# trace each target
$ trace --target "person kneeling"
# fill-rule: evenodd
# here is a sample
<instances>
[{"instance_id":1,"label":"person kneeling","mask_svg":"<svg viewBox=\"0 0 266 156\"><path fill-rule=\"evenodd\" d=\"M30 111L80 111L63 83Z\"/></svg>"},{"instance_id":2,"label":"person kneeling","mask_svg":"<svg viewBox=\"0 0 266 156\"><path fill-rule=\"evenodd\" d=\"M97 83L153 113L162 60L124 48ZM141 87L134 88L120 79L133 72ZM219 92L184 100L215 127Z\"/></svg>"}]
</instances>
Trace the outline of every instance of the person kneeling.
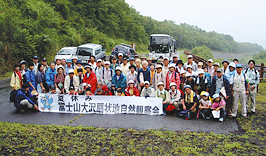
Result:
<instances>
[{"instance_id":1,"label":"person kneeling","mask_svg":"<svg viewBox=\"0 0 266 156\"><path fill-rule=\"evenodd\" d=\"M128 85L128 86L125 90L125 95L128 96L139 96L140 94L139 90L134 86L134 81L133 80L129 80Z\"/></svg>"},{"instance_id":2,"label":"person kneeling","mask_svg":"<svg viewBox=\"0 0 266 156\"><path fill-rule=\"evenodd\" d=\"M211 113L211 108L210 110L211 106L211 100L209 98L209 94L208 92L204 92L202 96L202 99L199 100L199 105L200 103L199 109L199 113L203 118L210 119ZM196 117L199 118L199 116Z\"/></svg>"},{"instance_id":3,"label":"person kneeling","mask_svg":"<svg viewBox=\"0 0 266 156\"><path fill-rule=\"evenodd\" d=\"M150 85L149 81L145 81L144 84L144 88L143 88L140 96L143 97L147 98L148 97L155 97L155 93L154 89L150 87Z\"/></svg>"},{"instance_id":4,"label":"person kneeling","mask_svg":"<svg viewBox=\"0 0 266 156\"><path fill-rule=\"evenodd\" d=\"M21 90L20 88L15 98L16 100L14 104L18 111L30 109L37 109L35 110L39 111L39 109L37 105L32 99L37 96L38 96L38 94L32 95L29 93L29 84L24 84L23 83L22 88Z\"/></svg>"},{"instance_id":5,"label":"person kneeling","mask_svg":"<svg viewBox=\"0 0 266 156\"><path fill-rule=\"evenodd\" d=\"M171 108L173 113L177 113L175 112L180 111L180 107L182 104L181 99L182 95L180 91L177 88L177 86L175 82L171 82L170 84L170 88L169 93L170 100L169 104L170 104L172 108Z\"/></svg>"},{"instance_id":6,"label":"person kneeling","mask_svg":"<svg viewBox=\"0 0 266 156\"><path fill-rule=\"evenodd\" d=\"M163 82L159 82L158 85L158 90L156 90L155 97L163 98L162 99L163 103L163 109L164 113L166 112L169 105L169 96L168 92L164 89L164 84Z\"/></svg>"},{"instance_id":7,"label":"person kneeling","mask_svg":"<svg viewBox=\"0 0 266 156\"><path fill-rule=\"evenodd\" d=\"M225 108L224 110L226 103L223 99L222 100L219 94L214 94L213 97L214 103L213 101L212 107L213 113L215 113L214 110L215 111L219 112L220 110L220 115L218 117L220 122L222 122L224 120L225 114ZM215 118L215 117L213 114L214 118Z\"/></svg>"},{"instance_id":8,"label":"person kneeling","mask_svg":"<svg viewBox=\"0 0 266 156\"><path fill-rule=\"evenodd\" d=\"M185 92L183 96L182 101L181 100L183 108L180 109L183 110L183 111L179 113L180 115L183 114L186 120L193 118L191 117L196 117L196 113L198 108L198 99L196 94L192 89L190 85L186 85L185 87L184 85L184 90Z\"/></svg>"},{"instance_id":9,"label":"person kneeling","mask_svg":"<svg viewBox=\"0 0 266 156\"><path fill-rule=\"evenodd\" d=\"M74 86L70 86L69 89L69 95L77 95L79 94L75 91L75 87Z\"/></svg>"}]
</instances>

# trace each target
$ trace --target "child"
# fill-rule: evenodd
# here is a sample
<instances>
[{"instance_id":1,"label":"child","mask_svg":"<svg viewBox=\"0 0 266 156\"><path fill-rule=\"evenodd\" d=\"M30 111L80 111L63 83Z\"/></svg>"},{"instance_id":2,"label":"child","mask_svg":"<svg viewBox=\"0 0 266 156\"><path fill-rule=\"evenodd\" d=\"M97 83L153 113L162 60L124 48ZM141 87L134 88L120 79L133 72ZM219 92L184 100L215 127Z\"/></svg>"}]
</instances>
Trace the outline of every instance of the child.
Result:
<instances>
[{"instance_id":1,"label":"child","mask_svg":"<svg viewBox=\"0 0 266 156\"><path fill-rule=\"evenodd\" d=\"M95 95L102 95L103 90L101 88L97 88L96 91Z\"/></svg>"},{"instance_id":2,"label":"child","mask_svg":"<svg viewBox=\"0 0 266 156\"><path fill-rule=\"evenodd\" d=\"M56 89L53 85L50 89L50 94L57 94Z\"/></svg>"},{"instance_id":3,"label":"child","mask_svg":"<svg viewBox=\"0 0 266 156\"><path fill-rule=\"evenodd\" d=\"M180 82L181 80L180 86L180 88L183 92L184 90L183 89L186 84L186 71L184 70L183 69L180 73Z\"/></svg>"},{"instance_id":4,"label":"child","mask_svg":"<svg viewBox=\"0 0 266 156\"><path fill-rule=\"evenodd\" d=\"M210 108L211 106L211 102L209 98L209 94L208 92L204 92L202 96L202 99L200 99L199 104L200 104L199 109L199 114L200 114L204 117L202 118L210 119L211 112ZM198 116L197 117L198 119Z\"/></svg>"},{"instance_id":5,"label":"child","mask_svg":"<svg viewBox=\"0 0 266 156\"><path fill-rule=\"evenodd\" d=\"M222 100L219 94L214 94L213 97L214 102L213 102L212 106L212 110L215 111L215 110L218 111L220 110L220 116L219 121L222 122L223 122L225 114L225 110L224 110L226 103L223 99Z\"/></svg>"},{"instance_id":6,"label":"child","mask_svg":"<svg viewBox=\"0 0 266 156\"><path fill-rule=\"evenodd\" d=\"M118 90L117 88L117 92L116 96L122 96L122 89L120 87Z\"/></svg>"},{"instance_id":7,"label":"child","mask_svg":"<svg viewBox=\"0 0 266 156\"><path fill-rule=\"evenodd\" d=\"M107 86L108 85L103 85L102 87L103 93L102 91L102 95L112 95L111 90L110 92Z\"/></svg>"},{"instance_id":8,"label":"child","mask_svg":"<svg viewBox=\"0 0 266 156\"><path fill-rule=\"evenodd\" d=\"M86 88L85 92L86 90L85 95L88 96L93 96L93 95L90 88Z\"/></svg>"},{"instance_id":9,"label":"child","mask_svg":"<svg viewBox=\"0 0 266 156\"><path fill-rule=\"evenodd\" d=\"M111 95L116 95L117 94L116 89L114 84L112 84L111 87L110 92L113 94Z\"/></svg>"},{"instance_id":10,"label":"child","mask_svg":"<svg viewBox=\"0 0 266 156\"><path fill-rule=\"evenodd\" d=\"M76 93L75 91L75 87L74 86L70 86L69 89L70 93L69 91L69 95L78 95L77 91Z\"/></svg>"}]
</instances>

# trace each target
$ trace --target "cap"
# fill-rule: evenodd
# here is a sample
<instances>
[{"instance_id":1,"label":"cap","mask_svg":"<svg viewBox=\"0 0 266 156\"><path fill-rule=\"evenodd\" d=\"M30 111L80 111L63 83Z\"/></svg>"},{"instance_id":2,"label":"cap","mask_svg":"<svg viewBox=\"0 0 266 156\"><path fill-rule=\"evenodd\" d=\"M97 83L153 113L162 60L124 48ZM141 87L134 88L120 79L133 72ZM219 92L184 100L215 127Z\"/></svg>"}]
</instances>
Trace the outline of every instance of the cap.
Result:
<instances>
[{"instance_id":1,"label":"cap","mask_svg":"<svg viewBox=\"0 0 266 156\"><path fill-rule=\"evenodd\" d=\"M190 68L192 69L192 67L193 66L189 65L188 64L187 69Z\"/></svg>"},{"instance_id":2,"label":"cap","mask_svg":"<svg viewBox=\"0 0 266 156\"><path fill-rule=\"evenodd\" d=\"M123 56L123 53L119 53L118 56Z\"/></svg>"},{"instance_id":3,"label":"cap","mask_svg":"<svg viewBox=\"0 0 266 156\"><path fill-rule=\"evenodd\" d=\"M33 56L33 59L38 59L38 56L34 55L36 56Z\"/></svg>"},{"instance_id":4,"label":"cap","mask_svg":"<svg viewBox=\"0 0 266 156\"><path fill-rule=\"evenodd\" d=\"M149 57L148 56L147 61L152 61L152 59L153 58Z\"/></svg>"},{"instance_id":5,"label":"cap","mask_svg":"<svg viewBox=\"0 0 266 156\"><path fill-rule=\"evenodd\" d=\"M226 62L229 64L229 61L226 59L224 59L222 63L222 65L225 61Z\"/></svg>"},{"instance_id":6,"label":"cap","mask_svg":"<svg viewBox=\"0 0 266 156\"><path fill-rule=\"evenodd\" d=\"M203 62L200 62L197 64L203 66Z\"/></svg>"},{"instance_id":7,"label":"cap","mask_svg":"<svg viewBox=\"0 0 266 156\"><path fill-rule=\"evenodd\" d=\"M73 69L69 69L68 74L74 74L74 70Z\"/></svg>"},{"instance_id":8,"label":"cap","mask_svg":"<svg viewBox=\"0 0 266 156\"><path fill-rule=\"evenodd\" d=\"M130 64L129 69L134 68L136 71L136 66L135 65L131 65Z\"/></svg>"},{"instance_id":9,"label":"cap","mask_svg":"<svg viewBox=\"0 0 266 156\"><path fill-rule=\"evenodd\" d=\"M236 64L233 62L232 61L229 65L229 67L231 67L236 68Z\"/></svg>"},{"instance_id":10,"label":"cap","mask_svg":"<svg viewBox=\"0 0 266 156\"><path fill-rule=\"evenodd\" d=\"M47 61L47 59L45 58L43 58L42 61Z\"/></svg>"},{"instance_id":11,"label":"cap","mask_svg":"<svg viewBox=\"0 0 266 156\"><path fill-rule=\"evenodd\" d=\"M74 86L70 86L69 89L70 90L75 90L75 87Z\"/></svg>"},{"instance_id":12,"label":"cap","mask_svg":"<svg viewBox=\"0 0 266 156\"><path fill-rule=\"evenodd\" d=\"M110 65L110 62L109 61L105 61L104 65L105 64L106 65Z\"/></svg>"},{"instance_id":13,"label":"cap","mask_svg":"<svg viewBox=\"0 0 266 156\"><path fill-rule=\"evenodd\" d=\"M129 61L134 61L134 59L135 58L131 57L130 56Z\"/></svg>"},{"instance_id":14,"label":"cap","mask_svg":"<svg viewBox=\"0 0 266 156\"><path fill-rule=\"evenodd\" d=\"M173 55L173 58L177 57L178 59L178 55L174 54L176 55Z\"/></svg>"},{"instance_id":15,"label":"cap","mask_svg":"<svg viewBox=\"0 0 266 156\"><path fill-rule=\"evenodd\" d=\"M208 97L209 95L209 93L208 92L204 92L202 96L204 96Z\"/></svg>"},{"instance_id":16,"label":"cap","mask_svg":"<svg viewBox=\"0 0 266 156\"><path fill-rule=\"evenodd\" d=\"M145 81L144 84L144 85L149 84L150 84L149 81Z\"/></svg>"},{"instance_id":17,"label":"cap","mask_svg":"<svg viewBox=\"0 0 266 156\"><path fill-rule=\"evenodd\" d=\"M71 59L67 59L66 62L67 63L72 63L72 60Z\"/></svg>"},{"instance_id":18,"label":"cap","mask_svg":"<svg viewBox=\"0 0 266 156\"><path fill-rule=\"evenodd\" d=\"M78 57L77 56L73 56L72 59L78 59Z\"/></svg>"},{"instance_id":19,"label":"cap","mask_svg":"<svg viewBox=\"0 0 266 156\"><path fill-rule=\"evenodd\" d=\"M116 72L118 70L122 72L121 67L117 66L115 70Z\"/></svg>"},{"instance_id":20,"label":"cap","mask_svg":"<svg viewBox=\"0 0 266 156\"><path fill-rule=\"evenodd\" d=\"M102 62L102 59L98 59L97 62Z\"/></svg>"},{"instance_id":21,"label":"cap","mask_svg":"<svg viewBox=\"0 0 266 156\"><path fill-rule=\"evenodd\" d=\"M117 58L118 57L114 56L113 55L112 60L117 60Z\"/></svg>"},{"instance_id":22,"label":"cap","mask_svg":"<svg viewBox=\"0 0 266 156\"><path fill-rule=\"evenodd\" d=\"M58 70L58 69L62 68L63 69L65 68L61 65L60 64L57 68L57 72Z\"/></svg>"},{"instance_id":23,"label":"cap","mask_svg":"<svg viewBox=\"0 0 266 156\"><path fill-rule=\"evenodd\" d=\"M192 89L190 85L185 85L184 87L184 91L187 87L188 88Z\"/></svg>"},{"instance_id":24,"label":"cap","mask_svg":"<svg viewBox=\"0 0 266 156\"><path fill-rule=\"evenodd\" d=\"M169 58L168 57L164 57L164 60L169 60Z\"/></svg>"},{"instance_id":25,"label":"cap","mask_svg":"<svg viewBox=\"0 0 266 156\"><path fill-rule=\"evenodd\" d=\"M193 75L187 72L186 75L186 77L191 77Z\"/></svg>"},{"instance_id":26,"label":"cap","mask_svg":"<svg viewBox=\"0 0 266 156\"><path fill-rule=\"evenodd\" d=\"M207 61L213 63L213 61L214 60L210 59Z\"/></svg>"},{"instance_id":27,"label":"cap","mask_svg":"<svg viewBox=\"0 0 266 156\"><path fill-rule=\"evenodd\" d=\"M93 69L91 65L86 65L84 68L84 69L89 68L92 70Z\"/></svg>"},{"instance_id":28,"label":"cap","mask_svg":"<svg viewBox=\"0 0 266 156\"><path fill-rule=\"evenodd\" d=\"M111 87L115 87L115 84L111 84Z\"/></svg>"},{"instance_id":29,"label":"cap","mask_svg":"<svg viewBox=\"0 0 266 156\"><path fill-rule=\"evenodd\" d=\"M187 58L190 59L188 58L193 58L193 56L192 55L188 55Z\"/></svg>"},{"instance_id":30,"label":"cap","mask_svg":"<svg viewBox=\"0 0 266 156\"><path fill-rule=\"evenodd\" d=\"M163 63L163 62L160 58L159 60L158 58L157 63Z\"/></svg>"},{"instance_id":31,"label":"cap","mask_svg":"<svg viewBox=\"0 0 266 156\"><path fill-rule=\"evenodd\" d=\"M20 65L25 64L26 64L28 63L24 60L23 59L20 63Z\"/></svg>"},{"instance_id":32,"label":"cap","mask_svg":"<svg viewBox=\"0 0 266 156\"><path fill-rule=\"evenodd\" d=\"M145 56L141 56L141 59L146 59L146 57Z\"/></svg>"},{"instance_id":33,"label":"cap","mask_svg":"<svg viewBox=\"0 0 266 156\"><path fill-rule=\"evenodd\" d=\"M214 94L213 97L213 99L215 99L221 96L218 94Z\"/></svg>"},{"instance_id":34,"label":"cap","mask_svg":"<svg viewBox=\"0 0 266 156\"><path fill-rule=\"evenodd\" d=\"M215 71L218 72L222 72L222 70L223 69L219 68Z\"/></svg>"},{"instance_id":35,"label":"cap","mask_svg":"<svg viewBox=\"0 0 266 156\"><path fill-rule=\"evenodd\" d=\"M81 60L77 60L77 64L82 64L82 61Z\"/></svg>"},{"instance_id":36,"label":"cap","mask_svg":"<svg viewBox=\"0 0 266 156\"><path fill-rule=\"evenodd\" d=\"M163 85L164 87L164 83L163 82L159 82L157 86Z\"/></svg>"},{"instance_id":37,"label":"cap","mask_svg":"<svg viewBox=\"0 0 266 156\"><path fill-rule=\"evenodd\" d=\"M128 59L126 58L125 56L122 60L123 61Z\"/></svg>"},{"instance_id":38,"label":"cap","mask_svg":"<svg viewBox=\"0 0 266 156\"><path fill-rule=\"evenodd\" d=\"M197 73L198 71L198 74L204 74L205 73L203 69L198 69Z\"/></svg>"},{"instance_id":39,"label":"cap","mask_svg":"<svg viewBox=\"0 0 266 156\"><path fill-rule=\"evenodd\" d=\"M187 71L183 70L179 73L182 74L186 74L186 72Z\"/></svg>"},{"instance_id":40,"label":"cap","mask_svg":"<svg viewBox=\"0 0 266 156\"><path fill-rule=\"evenodd\" d=\"M141 60L140 59L136 59L135 62L141 62Z\"/></svg>"},{"instance_id":41,"label":"cap","mask_svg":"<svg viewBox=\"0 0 266 156\"><path fill-rule=\"evenodd\" d=\"M242 64L238 64L237 63L236 68L243 68Z\"/></svg>"},{"instance_id":42,"label":"cap","mask_svg":"<svg viewBox=\"0 0 266 156\"><path fill-rule=\"evenodd\" d=\"M220 67L220 65L217 61L216 64L215 62L213 66L217 66Z\"/></svg>"},{"instance_id":43,"label":"cap","mask_svg":"<svg viewBox=\"0 0 266 156\"><path fill-rule=\"evenodd\" d=\"M173 63L171 63L168 68L172 68L171 67L175 68L175 64Z\"/></svg>"},{"instance_id":44,"label":"cap","mask_svg":"<svg viewBox=\"0 0 266 156\"><path fill-rule=\"evenodd\" d=\"M162 65L158 64L157 66L156 64L156 70L158 68L162 68Z\"/></svg>"},{"instance_id":45,"label":"cap","mask_svg":"<svg viewBox=\"0 0 266 156\"><path fill-rule=\"evenodd\" d=\"M129 84L133 83L134 85L134 81L133 80L129 80L128 83Z\"/></svg>"},{"instance_id":46,"label":"cap","mask_svg":"<svg viewBox=\"0 0 266 156\"><path fill-rule=\"evenodd\" d=\"M118 89L117 90L118 93L122 93L122 89L120 88Z\"/></svg>"},{"instance_id":47,"label":"cap","mask_svg":"<svg viewBox=\"0 0 266 156\"><path fill-rule=\"evenodd\" d=\"M173 85L177 87L176 83L172 82L170 84L170 89L172 85L173 87Z\"/></svg>"},{"instance_id":48,"label":"cap","mask_svg":"<svg viewBox=\"0 0 266 156\"><path fill-rule=\"evenodd\" d=\"M82 68L78 68L77 71L78 72L83 72L83 69Z\"/></svg>"}]
</instances>

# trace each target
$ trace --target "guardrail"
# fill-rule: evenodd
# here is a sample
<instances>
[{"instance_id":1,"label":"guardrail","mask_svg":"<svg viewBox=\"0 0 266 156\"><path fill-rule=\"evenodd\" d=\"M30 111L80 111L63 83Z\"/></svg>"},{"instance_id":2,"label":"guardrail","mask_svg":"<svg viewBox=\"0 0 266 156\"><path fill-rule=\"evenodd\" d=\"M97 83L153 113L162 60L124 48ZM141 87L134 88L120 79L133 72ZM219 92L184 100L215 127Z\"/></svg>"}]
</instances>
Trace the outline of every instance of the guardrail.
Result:
<instances>
[{"instance_id":1,"label":"guardrail","mask_svg":"<svg viewBox=\"0 0 266 156\"><path fill-rule=\"evenodd\" d=\"M187 55L192 55L193 56L193 60L197 63L202 62L204 66L208 67L206 66L209 66L207 64L207 60L204 59L191 53L190 51L184 51L184 54Z\"/></svg>"},{"instance_id":2,"label":"guardrail","mask_svg":"<svg viewBox=\"0 0 266 156\"><path fill-rule=\"evenodd\" d=\"M260 80L263 79L264 79L264 73L266 73L266 71L264 70L266 67L265 65L264 67L264 63L261 63L260 67L259 65L256 65L254 66L261 69L257 69L260 73Z\"/></svg>"}]
</instances>

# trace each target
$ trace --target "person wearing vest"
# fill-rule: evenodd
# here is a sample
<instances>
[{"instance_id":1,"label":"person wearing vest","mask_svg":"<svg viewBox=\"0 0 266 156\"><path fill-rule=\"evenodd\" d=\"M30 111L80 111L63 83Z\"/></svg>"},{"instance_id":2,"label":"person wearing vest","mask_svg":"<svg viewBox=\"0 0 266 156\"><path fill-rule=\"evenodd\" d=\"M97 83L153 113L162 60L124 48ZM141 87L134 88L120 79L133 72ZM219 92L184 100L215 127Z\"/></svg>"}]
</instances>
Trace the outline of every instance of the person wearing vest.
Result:
<instances>
[{"instance_id":1,"label":"person wearing vest","mask_svg":"<svg viewBox=\"0 0 266 156\"><path fill-rule=\"evenodd\" d=\"M166 78L162 71L162 65L158 65L160 64L156 65L156 71L153 77L153 78L152 82L153 81L152 85L156 91L158 88L158 84L159 82L163 82L165 87L166 85Z\"/></svg>"},{"instance_id":2,"label":"person wearing vest","mask_svg":"<svg viewBox=\"0 0 266 156\"><path fill-rule=\"evenodd\" d=\"M31 93L34 89L36 92L37 85L36 87L37 83L36 85L36 79L35 68L34 63L29 63L29 69L26 73L26 78L27 82L30 86L29 89L29 93Z\"/></svg>"},{"instance_id":3,"label":"person wearing vest","mask_svg":"<svg viewBox=\"0 0 266 156\"><path fill-rule=\"evenodd\" d=\"M255 68L254 70L255 62L254 60L251 60L248 62L249 68L244 71L244 72L246 76L246 78L250 86L249 93L247 95L247 100L246 98L247 105L246 105L248 108L249 104L249 98L251 101L251 111L254 115L255 114L256 104L256 98L257 88L260 82L260 74Z\"/></svg>"},{"instance_id":4,"label":"person wearing vest","mask_svg":"<svg viewBox=\"0 0 266 156\"><path fill-rule=\"evenodd\" d=\"M87 65L84 67L87 72L86 73L83 79L83 83L86 83L87 84L86 88L90 87L91 88L91 92L94 94L96 90L97 79L95 73L91 70L93 70L93 66L89 65Z\"/></svg>"},{"instance_id":5,"label":"person wearing vest","mask_svg":"<svg viewBox=\"0 0 266 156\"><path fill-rule=\"evenodd\" d=\"M149 81L145 81L144 84L144 88L143 88L140 96L143 97L147 98L148 97L155 97L155 90L154 89L150 87L150 85Z\"/></svg>"},{"instance_id":6,"label":"person wearing vest","mask_svg":"<svg viewBox=\"0 0 266 156\"><path fill-rule=\"evenodd\" d=\"M170 100L168 92L164 89L164 84L163 82L159 82L157 86L158 88L155 93L155 97L158 98L162 98L163 104L162 102L163 106L163 111L165 112L169 104Z\"/></svg>"},{"instance_id":7,"label":"person wearing vest","mask_svg":"<svg viewBox=\"0 0 266 156\"><path fill-rule=\"evenodd\" d=\"M209 92L210 87L207 77L203 74L206 73L202 70L204 69L198 69L198 75L195 80L195 90L197 95L201 95L201 92L204 91Z\"/></svg>"},{"instance_id":8,"label":"person wearing vest","mask_svg":"<svg viewBox=\"0 0 266 156\"><path fill-rule=\"evenodd\" d=\"M114 74L114 72L108 67L110 67L110 63L109 61L105 61L104 64L105 67L103 68L102 72L102 76L101 80L102 84L107 85L108 88L110 88L112 83L112 77Z\"/></svg>"},{"instance_id":9,"label":"person wearing vest","mask_svg":"<svg viewBox=\"0 0 266 156\"><path fill-rule=\"evenodd\" d=\"M134 70L136 70L136 66L134 65L130 65L132 66L129 66L130 71L128 72L126 76L127 82L127 83L131 80L135 81L134 82L134 86L137 87L138 87L137 72Z\"/></svg>"},{"instance_id":10,"label":"person wearing vest","mask_svg":"<svg viewBox=\"0 0 266 156\"><path fill-rule=\"evenodd\" d=\"M19 64L15 64L14 69L14 71L11 77L10 85L14 91L15 90L21 89L22 85L23 85L22 74L20 70L20 66Z\"/></svg>"},{"instance_id":11,"label":"person wearing vest","mask_svg":"<svg viewBox=\"0 0 266 156\"><path fill-rule=\"evenodd\" d=\"M182 95L179 89L177 89L178 84L177 86L176 83L172 82L170 84L169 96L170 100L169 105L171 105L175 106L175 110L180 111L180 106L182 106L182 102L181 101Z\"/></svg>"},{"instance_id":12,"label":"person wearing vest","mask_svg":"<svg viewBox=\"0 0 266 156\"><path fill-rule=\"evenodd\" d=\"M176 84L177 85L177 89L179 89L181 81L180 83L180 77L179 73L175 71L175 64L170 64L169 67L169 71L167 72L166 79L166 89L169 90L170 88L170 83L172 83L172 82Z\"/></svg>"},{"instance_id":13,"label":"person wearing vest","mask_svg":"<svg viewBox=\"0 0 266 156\"><path fill-rule=\"evenodd\" d=\"M230 84L233 84L233 82L231 82L233 76L234 77L236 73L236 64L233 62L232 61L229 65L229 71L228 71L224 74L228 80ZM233 94L230 93L229 96L228 103L226 105L226 110L229 110L229 115L231 110L232 110L233 102Z\"/></svg>"},{"instance_id":14,"label":"person wearing vest","mask_svg":"<svg viewBox=\"0 0 266 156\"><path fill-rule=\"evenodd\" d=\"M240 101L242 109L242 114L245 118L247 117L246 102L246 94L248 94L249 86L246 81L246 79L244 73L242 73L242 66L241 64L237 64L236 66L236 70L237 72L234 77L233 75L231 79L232 85L231 83L231 88L233 88L232 94L233 94L234 99L232 112L230 118L235 118L237 114L238 106L238 102L240 97Z\"/></svg>"},{"instance_id":15,"label":"person wearing vest","mask_svg":"<svg viewBox=\"0 0 266 156\"><path fill-rule=\"evenodd\" d=\"M196 93L193 91L191 86L190 85L186 85L185 87L184 85L184 90L185 90L184 94L182 98L182 106L183 106L181 110L184 111L188 111L185 115L185 117L187 120L193 118L191 117L196 117L196 115L199 103Z\"/></svg>"},{"instance_id":16,"label":"person wearing vest","mask_svg":"<svg viewBox=\"0 0 266 156\"><path fill-rule=\"evenodd\" d=\"M227 98L228 100L230 93L231 95L231 87L229 82L225 76L223 74L223 70L220 68L219 67L216 71L216 76L213 78L210 90L210 94L211 98L214 94L220 94L220 93L224 86L225 92L226 90L226 95L225 99L226 103L228 103Z\"/></svg>"},{"instance_id":17,"label":"person wearing vest","mask_svg":"<svg viewBox=\"0 0 266 156\"><path fill-rule=\"evenodd\" d=\"M129 80L128 85L128 86L125 90L125 96L139 96L140 94L139 90L134 86L134 81L133 80Z\"/></svg>"}]
</instances>

